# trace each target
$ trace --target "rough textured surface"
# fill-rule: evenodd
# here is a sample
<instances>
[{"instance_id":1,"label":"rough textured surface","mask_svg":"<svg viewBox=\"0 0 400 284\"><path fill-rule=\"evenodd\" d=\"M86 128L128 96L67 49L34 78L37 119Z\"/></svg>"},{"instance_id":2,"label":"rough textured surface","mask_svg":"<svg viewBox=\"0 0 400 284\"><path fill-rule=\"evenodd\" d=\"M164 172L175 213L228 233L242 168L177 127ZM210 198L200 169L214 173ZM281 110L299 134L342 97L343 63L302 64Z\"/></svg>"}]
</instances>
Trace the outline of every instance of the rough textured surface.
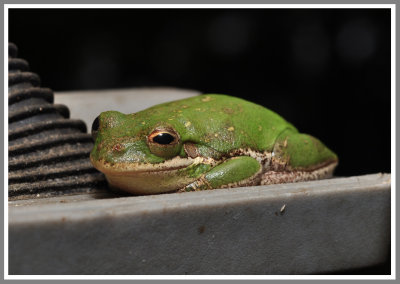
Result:
<instances>
[{"instance_id":1,"label":"rough textured surface","mask_svg":"<svg viewBox=\"0 0 400 284\"><path fill-rule=\"evenodd\" d=\"M333 272L344 269L360 268L384 262L388 256L390 241L390 173L287 184L134 197L111 198L103 199L108 196L90 195L49 199L15 201L9 203L9 274L308 274Z\"/></svg>"}]
</instances>

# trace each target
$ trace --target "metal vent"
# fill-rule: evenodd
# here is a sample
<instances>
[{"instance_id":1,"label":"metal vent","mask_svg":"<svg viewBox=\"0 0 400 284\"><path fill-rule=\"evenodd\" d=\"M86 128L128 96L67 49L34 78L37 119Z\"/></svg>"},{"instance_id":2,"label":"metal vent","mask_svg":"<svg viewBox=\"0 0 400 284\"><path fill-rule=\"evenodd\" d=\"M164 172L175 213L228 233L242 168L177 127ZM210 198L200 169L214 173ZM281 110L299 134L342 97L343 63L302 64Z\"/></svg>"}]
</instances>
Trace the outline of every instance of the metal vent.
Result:
<instances>
[{"instance_id":1,"label":"metal vent","mask_svg":"<svg viewBox=\"0 0 400 284\"><path fill-rule=\"evenodd\" d=\"M9 100L9 129L8 133L9 141L9 199L15 199L43 197L92 191L104 190L106 182L103 175L93 168L89 160L89 154L93 144L90 134L86 134L86 124L80 120L69 119L69 111L66 106L53 104L54 98L52 90L40 87L40 79L38 75L30 72L28 62L17 57L17 47L9 42L9 87L8 92Z\"/></svg>"}]
</instances>

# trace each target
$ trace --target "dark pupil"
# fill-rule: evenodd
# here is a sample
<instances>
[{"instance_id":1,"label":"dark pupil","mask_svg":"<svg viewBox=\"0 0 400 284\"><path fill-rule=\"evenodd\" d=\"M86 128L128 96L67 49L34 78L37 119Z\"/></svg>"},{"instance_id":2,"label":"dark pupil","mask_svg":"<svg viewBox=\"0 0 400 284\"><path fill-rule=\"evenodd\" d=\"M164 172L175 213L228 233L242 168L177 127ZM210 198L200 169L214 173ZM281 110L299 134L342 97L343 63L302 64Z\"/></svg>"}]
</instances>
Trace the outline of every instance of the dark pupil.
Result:
<instances>
[{"instance_id":1,"label":"dark pupil","mask_svg":"<svg viewBox=\"0 0 400 284\"><path fill-rule=\"evenodd\" d=\"M161 133L159 134L153 138L153 140L155 143L162 144L164 145L169 144L173 141L174 141L174 137L171 135L167 133Z\"/></svg>"}]
</instances>

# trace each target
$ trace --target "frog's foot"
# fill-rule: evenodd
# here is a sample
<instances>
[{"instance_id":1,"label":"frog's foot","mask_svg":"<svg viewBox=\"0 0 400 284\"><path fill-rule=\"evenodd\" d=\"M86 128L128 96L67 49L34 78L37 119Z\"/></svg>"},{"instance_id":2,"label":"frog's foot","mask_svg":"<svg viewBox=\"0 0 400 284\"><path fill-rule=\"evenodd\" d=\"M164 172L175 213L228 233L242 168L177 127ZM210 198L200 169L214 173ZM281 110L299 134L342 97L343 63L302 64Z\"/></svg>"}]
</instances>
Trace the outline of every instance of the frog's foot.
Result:
<instances>
[{"instance_id":1,"label":"frog's foot","mask_svg":"<svg viewBox=\"0 0 400 284\"><path fill-rule=\"evenodd\" d=\"M238 157L234 157L227 160L215 167L192 183L179 190L179 192L203 190L219 188L227 188L254 185L259 184L262 170L261 164L254 158L247 156L242 156Z\"/></svg>"},{"instance_id":2,"label":"frog's foot","mask_svg":"<svg viewBox=\"0 0 400 284\"><path fill-rule=\"evenodd\" d=\"M324 179L332 177L334 169L337 165L337 162L333 162L311 171L300 170L288 171L267 171L261 175L261 185L288 183L316 180L320 179Z\"/></svg>"}]
</instances>

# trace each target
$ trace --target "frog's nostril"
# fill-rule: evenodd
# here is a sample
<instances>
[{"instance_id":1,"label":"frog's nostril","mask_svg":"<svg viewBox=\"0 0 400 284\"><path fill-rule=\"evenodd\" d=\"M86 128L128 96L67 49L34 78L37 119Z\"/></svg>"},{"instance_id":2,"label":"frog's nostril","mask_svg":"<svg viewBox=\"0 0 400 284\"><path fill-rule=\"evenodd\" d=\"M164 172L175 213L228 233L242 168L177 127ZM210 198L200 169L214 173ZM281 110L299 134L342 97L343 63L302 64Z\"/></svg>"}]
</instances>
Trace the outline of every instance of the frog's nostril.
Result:
<instances>
[{"instance_id":1,"label":"frog's nostril","mask_svg":"<svg viewBox=\"0 0 400 284\"><path fill-rule=\"evenodd\" d=\"M96 118L93 122L91 130L93 140L96 140L98 130L100 125L99 121L99 117L96 117Z\"/></svg>"},{"instance_id":2,"label":"frog's nostril","mask_svg":"<svg viewBox=\"0 0 400 284\"><path fill-rule=\"evenodd\" d=\"M94 131L98 131L99 125L99 117L100 116L96 117L94 121L93 120L92 129L90 130Z\"/></svg>"}]
</instances>

